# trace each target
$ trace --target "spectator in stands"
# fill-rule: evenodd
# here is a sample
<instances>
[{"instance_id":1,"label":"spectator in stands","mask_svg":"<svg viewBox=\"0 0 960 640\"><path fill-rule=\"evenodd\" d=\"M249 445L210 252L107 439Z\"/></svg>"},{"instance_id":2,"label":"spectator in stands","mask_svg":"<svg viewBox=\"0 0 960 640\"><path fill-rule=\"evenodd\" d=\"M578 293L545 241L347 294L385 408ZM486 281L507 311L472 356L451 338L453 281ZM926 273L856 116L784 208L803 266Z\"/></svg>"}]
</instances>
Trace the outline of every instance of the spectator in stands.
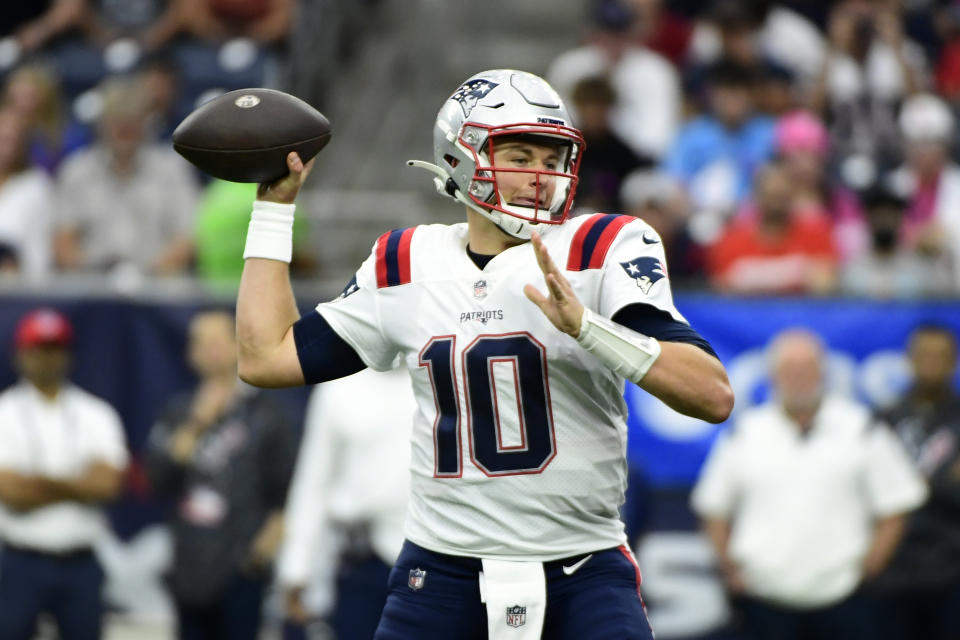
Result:
<instances>
[{"instance_id":1,"label":"spectator in stands","mask_svg":"<svg viewBox=\"0 0 960 640\"><path fill-rule=\"evenodd\" d=\"M960 103L960 4L953 1L940 7L936 21L940 37L943 43L936 66L935 75L937 92L947 100L955 107Z\"/></svg>"},{"instance_id":2,"label":"spectator in stands","mask_svg":"<svg viewBox=\"0 0 960 640\"><path fill-rule=\"evenodd\" d=\"M93 549L108 532L101 505L115 498L121 490L128 457L121 420L111 405L67 382L73 331L65 316L50 309L38 309L23 316L14 333L15 363L21 382L0 394L0 536L3 545L0 567L0 636L6 640L29 640L36 637L38 616L45 612L54 618L61 638L95 640L101 637L101 589L105 577Z\"/></svg>"},{"instance_id":3,"label":"spectator in stands","mask_svg":"<svg viewBox=\"0 0 960 640\"><path fill-rule=\"evenodd\" d=\"M794 188L794 208L802 215L829 219L833 227L835 244L842 261L866 252L869 242L868 228L862 208L855 192L833 178L827 168L829 157L829 136L825 127L816 115L808 111L796 110L785 115L777 121L775 132L776 153Z\"/></svg>"},{"instance_id":4,"label":"spectator in stands","mask_svg":"<svg viewBox=\"0 0 960 640\"><path fill-rule=\"evenodd\" d=\"M673 10L662 0L624 0L624 5L634 13L634 39L643 46L665 57L675 66L679 67L685 62L693 33L693 24L686 18Z\"/></svg>"},{"instance_id":5,"label":"spectator in stands","mask_svg":"<svg viewBox=\"0 0 960 640\"><path fill-rule=\"evenodd\" d=\"M99 47L104 47L121 39L129 39L136 42L145 49L150 50L161 47L181 32L183 25L181 13L174 0L139 0L135 3L123 2L115 2L108 0L80 0L84 7L82 19L87 39Z\"/></svg>"},{"instance_id":6,"label":"spectator in stands","mask_svg":"<svg viewBox=\"0 0 960 640\"><path fill-rule=\"evenodd\" d=\"M797 108L799 100L798 92L795 86L796 78L790 70L774 63L767 63L759 67L755 93L755 100L758 112L776 118L782 117Z\"/></svg>"},{"instance_id":7,"label":"spectator in stands","mask_svg":"<svg viewBox=\"0 0 960 640\"><path fill-rule=\"evenodd\" d=\"M570 106L573 88L579 80L590 77L607 76L618 97L610 116L610 128L640 157L660 158L666 150L677 129L681 108L681 100L679 79L672 65L660 55L635 43L632 38L633 15L621 2L597 2L594 17L596 29L591 42L562 54L551 63L546 78Z\"/></svg>"},{"instance_id":8,"label":"spectator in stands","mask_svg":"<svg viewBox=\"0 0 960 640\"><path fill-rule=\"evenodd\" d=\"M710 111L684 125L673 142L663 162L663 169L687 189L691 197L695 214L704 218L704 232L696 234L699 242L706 243L714 239L727 215L748 195L753 174L773 154L773 119L755 114L752 93L755 79L750 69L724 59L712 67L709 76L709 93Z\"/></svg>"},{"instance_id":9,"label":"spectator in stands","mask_svg":"<svg viewBox=\"0 0 960 640\"><path fill-rule=\"evenodd\" d=\"M0 24L0 34L12 34L22 52L27 54L37 51L60 35L81 24L85 0L34 0L29 2L5 3Z\"/></svg>"},{"instance_id":10,"label":"spectator in stands","mask_svg":"<svg viewBox=\"0 0 960 640\"><path fill-rule=\"evenodd\" d=\"M50 179L41 168L31 166L27 158L27 131L24 123L16 113L9 109L0 109L0 273L17 275L28 281L41 279L48 275L51 265L52 228L51 213L53 198L53 187Z\"/></svg>"},{"instance_id":11,"label":"spectator in stands","mask_svg":"<svg viewBox=\"0 0 960 640\"><path fill-rule=\"evenodd\" d=\"M410 469L410 437L415 404L409 376L404 368L385 373L368 370L315 387L307 410L304 440L299 454L287 506L284 542L278 562L278 580L285 590L288 616L303 625L310 616L305 592L312 587L335 601L328 617L337 638L372 639L388 593L387 580L403 542Z\"/></svg>"},{"instance_id":12,"label":"spectator in stands","mask_svg":"<svg viewBox=\"0 0 960 640\"><path fill-rule=\"evenodd\" d=\"M181 273L189 267L193 254L191 227L197 200L197 188L193 174L186 162L169 147L152 145L147 138L148 113L144 93L134 80L112 80L104 89L104 106L99 125L99 140L96 145L73 156L64 163L59 177L55 247L57 265L64 269L106 270L131 268L140 273L162 275Z\"/></svg>"},{"instance_id":13,"label":"spectator in stands","mask_svg":"<svg viewBox=\"0 0 960 640\"><path fill-rule=\"evenodd\" d=\"M782 70L802 84L818 71L824 48L822 36L816 27L802 15L780 3L773 3L766 0L713 0L695 29L686 79L688 89L699 98L703 83L702 71L718 60L729 59L760 73L765 69L774 68Z\"/></svg>"},{"instance_id":14,"label":"spectator in stands","mask_svg":"<svg viewBox=\"0 0 960 640\"><path fill-rule=\"evenodd\" d=\"M923 325L910 334L908 353L913 375L913 385L894 407L881 413L881 418L889 423L928 482L931 490L927 502L909 517L904 538L886 569L871 585L881 599L880 618L883 630L877 637L883 640L910 640L917 637L927 640L950 640L960 637L960 504L960 396L956 391L957 353L957 336L950 330L941 326Z\"/></svg>"},{"instance_id":15,"label":"spectator in stands","mask_svg":"<svg viewBox=\"0 0 960 640\"><path fill-rule=\"evenodd\" d=\"M573 88L572 103L578 114L577 125L583 135L588 151L582 157L577 188L577 207L594 212L600 211L618 212L622 209L619 194L621 181L630 172L638 168L652 166L653 159L638 157L609 126L610 116L617 103L617 95L610 83L604 76L580 79Z\"/></svg>"},{"instance_id":16,"label":"spectator in stands","mask_svg":"<svg viewBox=\"0 0 960 640\"><path fill-rule=\"evenodd\" d=\"M258 189L255 184L235 183L214 179L205 188L202 194L194 230L197 274L203 281L216 289L236 291L243 268L243 251L250 210ZM315 271L316 261L308 243L308 230L306 216L294 221L294 246L291 264L291 270L295 277L307 277Z\"/></svg>"},{"instance_id":17,"label":"spectator in stands","mask_svg":"<svg viewBox=\"0 0 960 640\"><path fill-rule=\"evenodd\" d=\"M28 130L29 144L29 156L31 163L42 167L52 174L56 171L65 157L72 152L90 143L90 134L85 128L69 119L64 112L64 101L57 76L51 68L41 65L27 65L14 70L8 77L4 86L0 107L10 109L19 115Z\"/></svg>"},{"instance_id":18,"label":"spectator in stands","mask_svg":"<svg viewBox=\"0 0 960 640\"><path fill-rule=\"evenodd\" d=\"M288 33L293 13L294 0L170 0L174 11L178 13L183 28L192 35L203 40L222 42L230 38L243 37L250 38L264 44L271 44L283 41Z\"/></svg>"},{"instance_id":19,"label":"spectator in stands","mask_svg":"<svg viewBox=\"0 0 960 640\"><path fill-rule=\"evenodd\" d=\"M687 94L699 108L709 110L708 82L711 67L722 59L746 68L755 78L766 60L758 44L758 34L766 12L766 8L757 6L756 2L742 2L734 0L717 0L708 4L695 33L691 60L687 64L684 76L684 87Z\"/></svg>"},{"instance_id":20,"label":"spectator in stands","mask_svg":"<svg viewBox=\"0 0 960 640\"><path fill-rule=\"evenodd\" d=\"M869 601L857 592L859 584L876 576L886 565L901 536L908 513L924 501L926 487L894 435L885 426L874 423L867 408L849 399L827 393L824 375L826 353L818 337L805 330L793 329L777 334L770 346L770 374L776 398L741 414L734 427L714 445L690 499L715 550L728 590L738 599L744 630L750 639L865 640L877 637L872 623L875 615Z\"/></svg>"},{"instance_id":21,"label":"spectator in stands","mask_svg":"<svg viewBox=\"0 0 960 640\"><path fill-rule=\"evenodd\" d=\"M846 157L855 154L877 159L882 167L898 157L898 139L896 133L896 107L903 99L924 87L926 64L922 50L903 36L898 0L843 0L835 5L829 20L829 49L811 94L810 102L832 125L832 135L837 156Z\"/></svg>"},{"instance_id":22,"label":"spectator in stands","mask_svg":"<svg viewBox=\"0 0 960 640\"><path fill-rule=\"evenodd\" d=\"M829 222L819 216L802 215L793 207L794 187L786 170L778 164L771 164L758 171L754 195L756 215L733 219L720 237L708 250L708 268L711 284L719 291L755 294L781 294L824 293L834 289L836 277L836 256Z\"/></svg>"},{"instance_id":23,"label":"spectator in stands","mask_svg":"<svg viewBox=\"0 0 960 640\"><path fill-rule=\"evenodd\" d=\"M666 255L669 274L675 286L701 286L704 282L704 250L694 242L687 228L689 218L688 203L680 185L661 172L644 169L640 169L627 176L622 185L620 194L624 213L640 218L652 226L660 237Z\"/></svg>"},{"instance_id":24,"label":"spectator in stands","mask_svg":"<svg viewBox=\"0 0 960 640\"><path fill-rule=\"evenodd\" d=\"M188 115L195 105L184 106L181 93L180 71L172 55L157 52L147 56L139 65L137 74L145 93L150 122L149 127L153 134L154 139L168 143L176 126Z\"/></svg>"},{"instance_id":25,"label":"spectator in stands","mask_svg":"<svg viewBox=\"0 0 960 640\"><path fill-rule=\"evenodd\" d=\"M181 73L181 89L185 95L197 99L213 86L229 90L275 83L277 74L281 72L281 60L292 20L294 0L169 0L170 29L183 35L171 49Z\"/></svg>"},{"instance_id":26,"label":"spectator in stands","mask_svg":"<svg viewBox=\"0 0 960 640\"><path fill-rule=\"evenodd\" d=\"M899 119L900 130L906 145L907 163L895 172L891 179L892 186L908 200L906 215L901 229L900 242L929 254L945 254L953 263L960 280L960 167L951 160L950 154L955 128L953 115L943 100L933 94L918 94L904 102Z\"/></svg>"},{"instance_id":27,"label":"spectator in stands","mask_svg":"<svg viewBox=\"0 0 960 640\"><path fill-rule=\"evenodd\" d=\"M854 258L843 267L842 280L842 289L845 293L876 298L909 298L921 296L946 296L957 291L952 266L942 253L924 252L899 242L900 231L903 225L905 206L904 200L879 184L861 196L867 211L871 244L868 251Z\"/></svg>"},{"instance_id":28,"label":"spectator in stands","mask_svg":"<svg viewBox=\"0 0 960 640\"><path fill-rule=\"evenodd\" d=\"M146 462L148 477L156 494L170 498L176 511L172 518L174 555L168 583L177 607L180 639L204 639L254 640L258 637L263 593L269 583L270 567L282 535L283 509L295 451L292 426L283 418L284 412L259 391L238 380L233 317L230 313L213 311L197 314L189 325L188 358L200 381L195 391L171 401L150 433Z\"/></svg>"}]
</instances>

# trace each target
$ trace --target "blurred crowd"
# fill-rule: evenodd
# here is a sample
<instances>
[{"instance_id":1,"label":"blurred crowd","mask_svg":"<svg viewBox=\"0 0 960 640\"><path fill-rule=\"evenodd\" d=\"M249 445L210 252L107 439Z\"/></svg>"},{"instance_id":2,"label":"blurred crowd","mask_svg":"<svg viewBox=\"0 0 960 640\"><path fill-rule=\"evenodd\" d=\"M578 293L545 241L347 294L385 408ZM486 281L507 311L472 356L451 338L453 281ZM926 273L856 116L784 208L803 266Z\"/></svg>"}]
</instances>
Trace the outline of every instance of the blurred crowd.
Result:
<instances>
[{"instance_id":1,"label":"blurred crowd","mask_svg":"<svg viewBox=\"0 0 960 640\"><path fill-rule=\"evenodd\" d=\"M0 272L6 279L35 284L59 273L78 272L110 275L133 286L145 276L192 275L214 282L236 283L241 267L245 217L254 196L254 186L211 182L174 153L169 140L176 125L196 106L223 91L252 86L277 86L283 71L296 0L140 0L134 3L105 0L49 0L45 2L14 3L0 11ZM296 266L310 263L304 252Z\"/></svg>"},{"instance_id":2,"label":"blurred crowd","mask_svg":"<svg viewBox=\"0 0 960 640\"><path fill-rule=\"evenodd\" d=\"M555 57L544 74L567 100L587 141L577 199L578 212L611 211L641 216L661 232L675 286L741 294L841 294L879 298L951 297L960 293L960 166L956 163L960 96L960 4L951 0L836 0L832 2L752 0L589 0L582 44ZM284 68L296 0L141 0L131 3L90 0L50 0L5 8L0 22L0 273L32 283L60 272L104 273L135 282L139 276L183 275L234 285L242 267L240 252L252 186L209 181L188 166L169 146L172 129L190 110L219 91L246 86L276 86ZM294 264L295 275L312 275L317 264L301 221Z\"/></svg>"},{"instance_id":3,"label":"blurred crowd","mask_svg":"<svg viewBox=\"0 0 960 640\"><path fill-rule=\"evenodd\" d=\"M841 294L886 298L956 295L960 289L960 223L953 193L960 180L955 159L960 4L951 1L839 0L833 2L718 0L700 3L668 3L657 0L602 0L593 3L593 25L582 45L556 57L546 77L570 100L587 140L577 204L584 210L620 211L643 217L662 234L674 283L740 294Z\"/></svg>"}]
</instances>

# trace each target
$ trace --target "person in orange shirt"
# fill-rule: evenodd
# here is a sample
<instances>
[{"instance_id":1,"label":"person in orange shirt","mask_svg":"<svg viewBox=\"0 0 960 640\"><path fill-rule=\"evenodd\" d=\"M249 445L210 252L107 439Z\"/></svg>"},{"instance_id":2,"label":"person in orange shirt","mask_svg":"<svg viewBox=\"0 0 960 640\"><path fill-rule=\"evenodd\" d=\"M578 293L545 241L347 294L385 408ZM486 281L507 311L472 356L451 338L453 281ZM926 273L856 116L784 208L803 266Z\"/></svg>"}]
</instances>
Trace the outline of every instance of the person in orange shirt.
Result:
<instances>
[{"instance_id":1,"label":"person in orange shirt","mask_svg":"<svg viewBox=\"0 0 960 640\"><path fill-rule=\"evenodd\" d=\"M708 271L711 284L715 289L726 292L750 294L782 294L827 293L835 288L837 257L829 221L820 217L798 215L792 204L792 184L786 171L779 164L769 164L757 172L754 189L756 216L742 217L732 220L720 238L708 251Z\"/></svg>"}]
</instances>

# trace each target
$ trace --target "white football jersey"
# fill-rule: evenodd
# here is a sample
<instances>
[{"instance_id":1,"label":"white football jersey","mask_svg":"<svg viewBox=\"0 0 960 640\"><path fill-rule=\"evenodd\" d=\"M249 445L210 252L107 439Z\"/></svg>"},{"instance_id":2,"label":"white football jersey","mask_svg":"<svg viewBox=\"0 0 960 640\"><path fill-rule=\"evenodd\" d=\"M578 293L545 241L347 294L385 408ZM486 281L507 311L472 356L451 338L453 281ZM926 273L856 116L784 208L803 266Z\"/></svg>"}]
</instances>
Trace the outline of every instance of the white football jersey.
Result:
<instances>
[{"instance_id":1,"label":"white football jersey","mask_svg":"<svg viewBox=\"0 0 960 640\"><path fill-rule=\"evenodd\" d=\"M384 233L342 297L316 307L333 329L375 370L389 370L401 359L411 374L417 405L412 439L410 504L405 533L408 539L435 552L501 559L552 560L623 544L626 538L619 515L626 483L626 411L622 380L560 330L522 292L528 282L546 292L546 284L530 243L508 248L480 270L467 254L468 228L463 224L429 225ZM639 218L597 214L573 219L543 234L544 242L583 303L606 318L633 302L650 304L685 322L673 305L662 245L655 231Z\"/></svg>"}]
</instances>

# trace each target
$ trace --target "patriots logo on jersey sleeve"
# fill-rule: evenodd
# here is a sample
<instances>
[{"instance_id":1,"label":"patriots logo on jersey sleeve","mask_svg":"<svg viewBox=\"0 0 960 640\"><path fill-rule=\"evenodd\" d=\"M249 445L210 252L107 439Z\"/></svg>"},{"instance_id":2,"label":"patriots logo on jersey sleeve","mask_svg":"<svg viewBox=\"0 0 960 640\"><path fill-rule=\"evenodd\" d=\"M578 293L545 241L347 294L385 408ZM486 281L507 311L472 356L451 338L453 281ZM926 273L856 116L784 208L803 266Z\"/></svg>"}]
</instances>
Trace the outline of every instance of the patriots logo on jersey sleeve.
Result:
<instances>
[{"instance_id":1,"label":"patriots logo on jersey sleeve","mask_svg":"<svg viewBox=\"0 0 960 640\"><path fill-rule=\"evenodd\" d=\"M483 79L474 79L462 85L450 98L459 102L464 113L464 117L468 117L470 113L479 101L499 84Z\"/></svg>"},{"instance_id":2,"label":"patriots logo on jersey sleeve","mask_svg":"<svg viewBox=\"0 0 960 640\"><path fill-rule=\"evenodd\" d=\"M627 275L635 279L637 286L640 287L644 294L649 294L653 284L667 276L666 269L659 258L647 256L642 256L631 260L619 263L627 274Z\"/></svg>"},{"instance_id":3,"label":"patriots logo on jersey sleeve","mask_svg":"<svg viewBox=\"0 0 960 640\"><path fill-rule=\"evenodd\" d=\"M355 274L350 281L344 288L334 301L342 300L351 295L359 290L356 276Z\"/></svg>"}]
</instances>

